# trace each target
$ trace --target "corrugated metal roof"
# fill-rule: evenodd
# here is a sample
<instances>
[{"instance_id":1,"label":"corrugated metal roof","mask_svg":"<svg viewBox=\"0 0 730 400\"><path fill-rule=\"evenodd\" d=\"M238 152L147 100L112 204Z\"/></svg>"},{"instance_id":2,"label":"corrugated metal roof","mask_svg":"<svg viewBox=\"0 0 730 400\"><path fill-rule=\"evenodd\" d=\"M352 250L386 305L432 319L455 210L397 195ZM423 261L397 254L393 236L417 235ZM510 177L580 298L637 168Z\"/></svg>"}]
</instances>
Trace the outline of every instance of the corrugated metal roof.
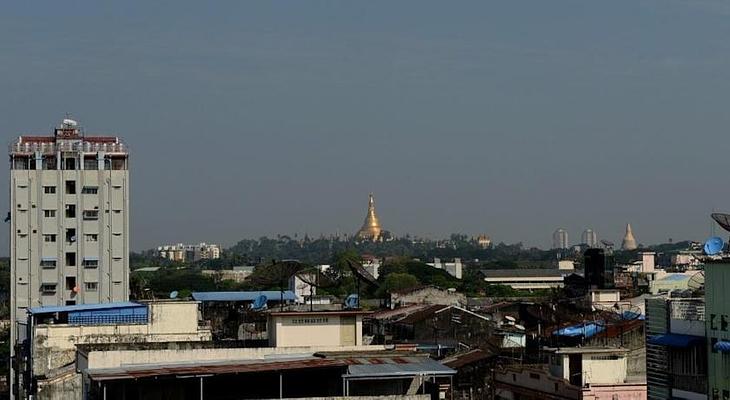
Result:
<instances>
[{"instance_id":1,"label":"corrugated metal roof","mask_svg":"<svg viewBox=\"0 0 730 400\"><path fill-rule=\"evenodd\" d=\"M456 371L434 360L424 357L396 357L390 358L347 359L349 364L347 378L353 377L355 378L397 376L440 375L455 375Z\"/></svg>"},{"instance_id":2,"label":"corrugated metal roof","mask_svg":"<svg viewBox=\"0 0 730 400\"><path fill-rule=\"evenodd\" d=\"M282 295L280 291L241 291L237 292L193 292L192 296L194 300L216 302L214 301L225 302L254 301L259 295L265 295L269 301L279 301ZM296 299L295 294L291 291L288 290L283 292L283 299L286 301L292 301Z\"/></svg>"},{"instance_id":3,"label":"corrugated metal roof","mask_svg":"<svg viewBox=\"0 0 730 400\"><path fill-rule=\"evenodd\" d=\"M111 303L81 304L76 305L60 306L53 306L33 307L28 309L29 313L34 315L61 312L87 311L96 310L130 308L142 307L146 308L147 306L143 304L132 302L115 302Z\"/></svg>"},{"instance_id":4,"label":"corrugated metal roof","mask_svg":"<svg viewBox=\"0 0 730 400\"><path fill-rule=\"evenodd\" d=\"M480 349L475 349L468 352L450 357L441 361L443 364L451 368L460 368L467 365L487 359L494 356L494 355L488 352L484 351Z\"/></svg>"},{"instance_id":5,"label":"corrugated metal roof","mask_svg":"<svg viewBox=\"0 0 730 400\"><path fill-rule=\"evenodd\" d=\"M218 375L225 374L301 369L335 367L340 367L344 368L347 364L342 360L307 357L309 358L267 361L263 360L242 360L221 362L217 363L173 364L161 365L163 364L133 366L117 368L97 369L90 369L86 371L90 378L95 381L103 381L148 378L162 376Z\"/></svg>"}]
</instances>

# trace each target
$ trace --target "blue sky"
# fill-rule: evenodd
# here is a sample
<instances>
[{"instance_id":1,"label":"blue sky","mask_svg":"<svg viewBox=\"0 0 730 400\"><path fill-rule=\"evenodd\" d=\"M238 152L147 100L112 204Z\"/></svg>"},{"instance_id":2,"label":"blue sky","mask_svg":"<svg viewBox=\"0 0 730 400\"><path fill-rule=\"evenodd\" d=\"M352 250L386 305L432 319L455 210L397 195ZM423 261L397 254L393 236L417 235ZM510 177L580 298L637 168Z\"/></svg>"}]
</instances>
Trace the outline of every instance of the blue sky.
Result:
<instances>
[{"instance_id":1,"label":"blue sky","mask_svg":"<svg viewBox=\"0 0 730 400\"><path fill-rule=\"evenodd\" d=\"M496 240L548 247L553 229L566 227L574 243L588 226L602 238L618 241L629 221L643 244L684 239L704 240L710 233L710 211L730 210L726 172L730 94L730 7L723 1L481 1L450 3L427 1L188 2L29 2L4 4L0 10L0 113L7 142L20 134L46 134L68 112L91 133L115 133L125 138L132 150L132 246L136 251L167 242L220 242L229 245L241 238L275 234L355 232L363 220L369 191L374 192L383 225L392 232L438 237L454 232L487 233ZM7 188L7 172L0 182Z\"/></svg>"}]
</instances>

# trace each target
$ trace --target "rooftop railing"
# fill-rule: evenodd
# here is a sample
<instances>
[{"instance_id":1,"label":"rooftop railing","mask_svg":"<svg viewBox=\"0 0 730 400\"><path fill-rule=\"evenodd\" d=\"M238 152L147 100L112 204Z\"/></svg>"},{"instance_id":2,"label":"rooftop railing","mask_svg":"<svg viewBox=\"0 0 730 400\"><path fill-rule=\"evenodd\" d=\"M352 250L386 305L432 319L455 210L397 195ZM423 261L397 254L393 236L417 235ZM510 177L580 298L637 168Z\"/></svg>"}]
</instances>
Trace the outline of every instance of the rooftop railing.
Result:
<instances>
[{"instance_id":1,"label":"rooftop railing","mask_svg":"<svg viewBox=\"0 0 730 400\"><path fill-rule=\"evenodd\" d=\"M22 142L18 141L9 145L9 152L12 154L32 154L36 152L43 154L55 154L58 152L84 152L93 153L97 152L116 153L128 153L127 146L122 142L113 143L78 141L40 142Z\"/></svg>"}]
</instances>

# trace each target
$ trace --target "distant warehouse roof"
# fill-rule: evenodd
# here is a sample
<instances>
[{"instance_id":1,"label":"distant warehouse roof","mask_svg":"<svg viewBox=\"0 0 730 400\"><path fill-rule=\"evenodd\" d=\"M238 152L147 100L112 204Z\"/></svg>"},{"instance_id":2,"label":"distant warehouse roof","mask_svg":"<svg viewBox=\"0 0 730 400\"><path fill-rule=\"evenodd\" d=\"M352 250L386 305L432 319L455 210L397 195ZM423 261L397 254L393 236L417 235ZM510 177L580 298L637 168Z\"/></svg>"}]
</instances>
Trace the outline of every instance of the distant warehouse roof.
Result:
<instances>
[{"instance_id":1,"label":"distant warehouse roof","mask_svg":"<svg viewBox=\"0 0 730 400\"><path fill-rule=\"evenodd\" d=\"M480 271L485 278L505 278L518 277L522 278L543 277L561 277L567 275L569 275L574 271L570 270L546 269L481 269Z\"/></svg>"},{"instance_id":2,"label":"distant warehouse roof","mask_svg":"<svg viewBox=\"0 0 730 400\"><path fill-rule=\"evenodd\" d=\"M210 302L232 302L253 301L261 295L266 296L269 301L277 301L281 299L282 295L282 291L238 291L236 292L193 292L192 295L193 299L197 301ZM288 290L283 292L283 301L294 301L296 298L295 294L291 291Z\"/></svg>"}]
</instances>

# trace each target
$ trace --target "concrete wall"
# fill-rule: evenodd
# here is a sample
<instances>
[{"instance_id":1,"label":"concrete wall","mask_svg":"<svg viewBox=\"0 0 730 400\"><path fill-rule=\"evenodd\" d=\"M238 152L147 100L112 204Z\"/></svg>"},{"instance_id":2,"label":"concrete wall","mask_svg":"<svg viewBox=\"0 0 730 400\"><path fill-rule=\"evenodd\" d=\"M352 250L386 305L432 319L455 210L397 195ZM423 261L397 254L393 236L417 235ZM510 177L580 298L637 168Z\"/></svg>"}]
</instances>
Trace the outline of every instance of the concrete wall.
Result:
<instances>
[{"instance_id":1,"label":"concrete wall","mask_svg":"<svg viewBox=\"0 0 730 400\"><path fill-rule=\"evenodd\" d=\"M615 384L624 383L627 377L627 360L625 356L621 356L617 359L603 359L613 355L595 354L585 354L583 357L583 384Z\"/></svg>"},{"instance_id":2,"label":"concrete wall","mask_svg":"<svg viewBox=\"0 0 730 400\"><path fill-rule=\"evenodd\" d=\"M647 386L644 382L637 384L605 385L594 385L583 389L582 399L587 400L600 400L604 399L621 400L645 400L647 397Z\"/></svg>"},{"instance_id":3,"label":"concrete wall","mask_svg":"<svg viewBox=\"0 0 730 400\"><path fill-rule=\"evenodd\" d=\"M349 317L340 315L320 314L322 315L280 316L272 316L269 325L271 329L270 344L275 347L327 346L362 345L362 315L354 315Z\"/></svg>"}]
</instances>

